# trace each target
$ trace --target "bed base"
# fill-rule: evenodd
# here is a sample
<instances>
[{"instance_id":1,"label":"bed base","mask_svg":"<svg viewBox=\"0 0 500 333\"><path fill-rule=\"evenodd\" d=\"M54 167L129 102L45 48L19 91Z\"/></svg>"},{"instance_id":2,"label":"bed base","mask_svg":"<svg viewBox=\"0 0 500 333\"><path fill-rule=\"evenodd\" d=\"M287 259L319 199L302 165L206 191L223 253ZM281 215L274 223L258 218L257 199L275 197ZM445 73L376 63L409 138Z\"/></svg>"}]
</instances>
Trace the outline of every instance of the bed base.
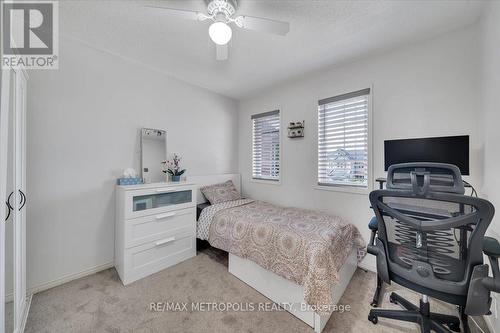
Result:
<instances>
[{"instance_id":1,"label":"bed base","mask_svg":"<svg viewBox=\"0 0 500 333\"><path fill-rule=\"evenodd\" d=\"M229 272L274 302L280 304L295 304L292 309L287 308L285 309L314 329L315 333L321 333L328 321L332 313L321 316L311 310L303 309L299 304L305 304L303 296L303 287L283 278L280 276L263 268L252 261L244 259L229 253ZM338 304L357 267L357 251L353 250L339 272L339 283L332 288L333 304Z\"/></svg>"}]
</instances>

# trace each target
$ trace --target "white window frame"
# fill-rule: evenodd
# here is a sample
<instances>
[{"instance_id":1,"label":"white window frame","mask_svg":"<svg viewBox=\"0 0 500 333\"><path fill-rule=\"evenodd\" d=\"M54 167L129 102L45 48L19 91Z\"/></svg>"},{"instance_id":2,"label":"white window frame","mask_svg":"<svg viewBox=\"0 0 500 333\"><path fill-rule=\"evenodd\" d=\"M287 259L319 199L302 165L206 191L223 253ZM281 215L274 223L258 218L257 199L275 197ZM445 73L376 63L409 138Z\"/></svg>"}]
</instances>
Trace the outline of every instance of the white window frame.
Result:
<instances>
[{"instance_id":1,"label":"white window frame","mask_svg":"<svg viewBox=\"0 0 500 333\"><path fill-rule=\"evenodd\" d=\"M283 126L282 125L282 110L281 106L276 108L268 108L273 111L255 113L251 115L250 127L251 135L251 148L250 155L251 153L250 164L250 182L255 183L265 184L272 185L281 185L282 178L283 174L283 163L282 165L283 157L283 151L282 130ZM253 121L252 117L274 111L279 111L279 122L280 126L279 131L279 142L280 146L279 157L279 166L280 164L279 176L277 180L257 178L253 178Z\"/></svg>"},{"instance_id":2,"label":"white window frame","mask_svg":"<svg viewBox=\"0 0 500 333\"><path fill-rule=\"evenodd\" d=\"M368 95L368 106L367 110L368 114L368 140L367 144L368 154L368 178L366 187L359 187L355 186L338 184L326 185L322 185L318 184L318 180L319 176L318 167L319 162L318 158L319 152L319 113L317 108L318 104L317 102L315 111L316 117L316 136L315 140L316 152L316 159L315 166L316 170L315 177L315 183L312 187L318 190L349 193L367 195L373 190L373 123L373 85L365 85L365 86L347 90L329 95L329 96L317 98L317 101L335 96L339 96L369 88L370 92Z\"/></svg>"}]
</instances>

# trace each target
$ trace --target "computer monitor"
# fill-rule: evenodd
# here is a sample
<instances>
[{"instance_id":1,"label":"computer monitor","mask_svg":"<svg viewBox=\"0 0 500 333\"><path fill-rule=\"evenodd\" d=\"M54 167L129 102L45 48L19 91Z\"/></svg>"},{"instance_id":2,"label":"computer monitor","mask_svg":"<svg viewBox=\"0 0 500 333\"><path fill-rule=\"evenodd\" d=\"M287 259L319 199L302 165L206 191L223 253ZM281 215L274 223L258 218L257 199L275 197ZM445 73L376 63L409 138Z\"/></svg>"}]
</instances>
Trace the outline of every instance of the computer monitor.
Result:
<instances>
[{"instance_id":1,"label":"computer monitor","mask_svg":"<svg viewBox=\"0 0 500 333\"><path fill-rule=\"evenodd\" d=\"M387 171L390 165L394 164L412 162L427 162L446 163L456 165L460 170L463 175L469 175L469 135L463 135L461 136L454 136L408 139L388 140L384 141L385 169Z\"/></svg>"}]
</instances>

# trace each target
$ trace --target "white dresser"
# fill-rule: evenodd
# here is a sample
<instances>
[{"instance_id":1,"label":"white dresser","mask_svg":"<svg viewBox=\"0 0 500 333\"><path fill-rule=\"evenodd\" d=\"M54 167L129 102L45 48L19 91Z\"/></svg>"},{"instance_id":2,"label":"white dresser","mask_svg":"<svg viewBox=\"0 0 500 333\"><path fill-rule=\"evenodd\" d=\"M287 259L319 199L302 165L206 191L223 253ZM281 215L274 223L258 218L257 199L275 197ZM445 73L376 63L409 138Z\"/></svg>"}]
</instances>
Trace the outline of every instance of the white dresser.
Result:
<instances>
[{"instance_id":1,"label":"white dresser","mask_svg":"<svg viewBox=\"0 0 500 333\"><path fill-rule=\"evenodd\" d=\"M181 182L179 183L159 183L116 187L116 214L115 237L115 266L124 285L128 284L192 257L196 255L196 189L194 184Z\"/></svg>"}]
</instances>

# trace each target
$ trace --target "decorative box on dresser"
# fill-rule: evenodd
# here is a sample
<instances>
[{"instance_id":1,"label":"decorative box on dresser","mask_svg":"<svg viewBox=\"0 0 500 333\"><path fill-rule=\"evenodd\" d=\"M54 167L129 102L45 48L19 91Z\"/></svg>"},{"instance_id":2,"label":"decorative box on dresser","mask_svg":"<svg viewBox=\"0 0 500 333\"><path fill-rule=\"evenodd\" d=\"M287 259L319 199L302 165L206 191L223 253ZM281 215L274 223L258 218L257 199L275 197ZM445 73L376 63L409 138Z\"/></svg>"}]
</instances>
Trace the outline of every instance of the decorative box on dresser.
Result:
<instances>
[{"instance_id":1,"label":"decorative box on dresser","mask_svg":"<svg viewBox=\"0 0 500 333\"><path fill-rule=\"evenodd\" d=\"M193 183L181 182L177 183L159 183L124 186L116 186L115 256L115 267L124 285L128 284L183 261L196 255L196 187Z\"/></svg>"}]
</instances>

